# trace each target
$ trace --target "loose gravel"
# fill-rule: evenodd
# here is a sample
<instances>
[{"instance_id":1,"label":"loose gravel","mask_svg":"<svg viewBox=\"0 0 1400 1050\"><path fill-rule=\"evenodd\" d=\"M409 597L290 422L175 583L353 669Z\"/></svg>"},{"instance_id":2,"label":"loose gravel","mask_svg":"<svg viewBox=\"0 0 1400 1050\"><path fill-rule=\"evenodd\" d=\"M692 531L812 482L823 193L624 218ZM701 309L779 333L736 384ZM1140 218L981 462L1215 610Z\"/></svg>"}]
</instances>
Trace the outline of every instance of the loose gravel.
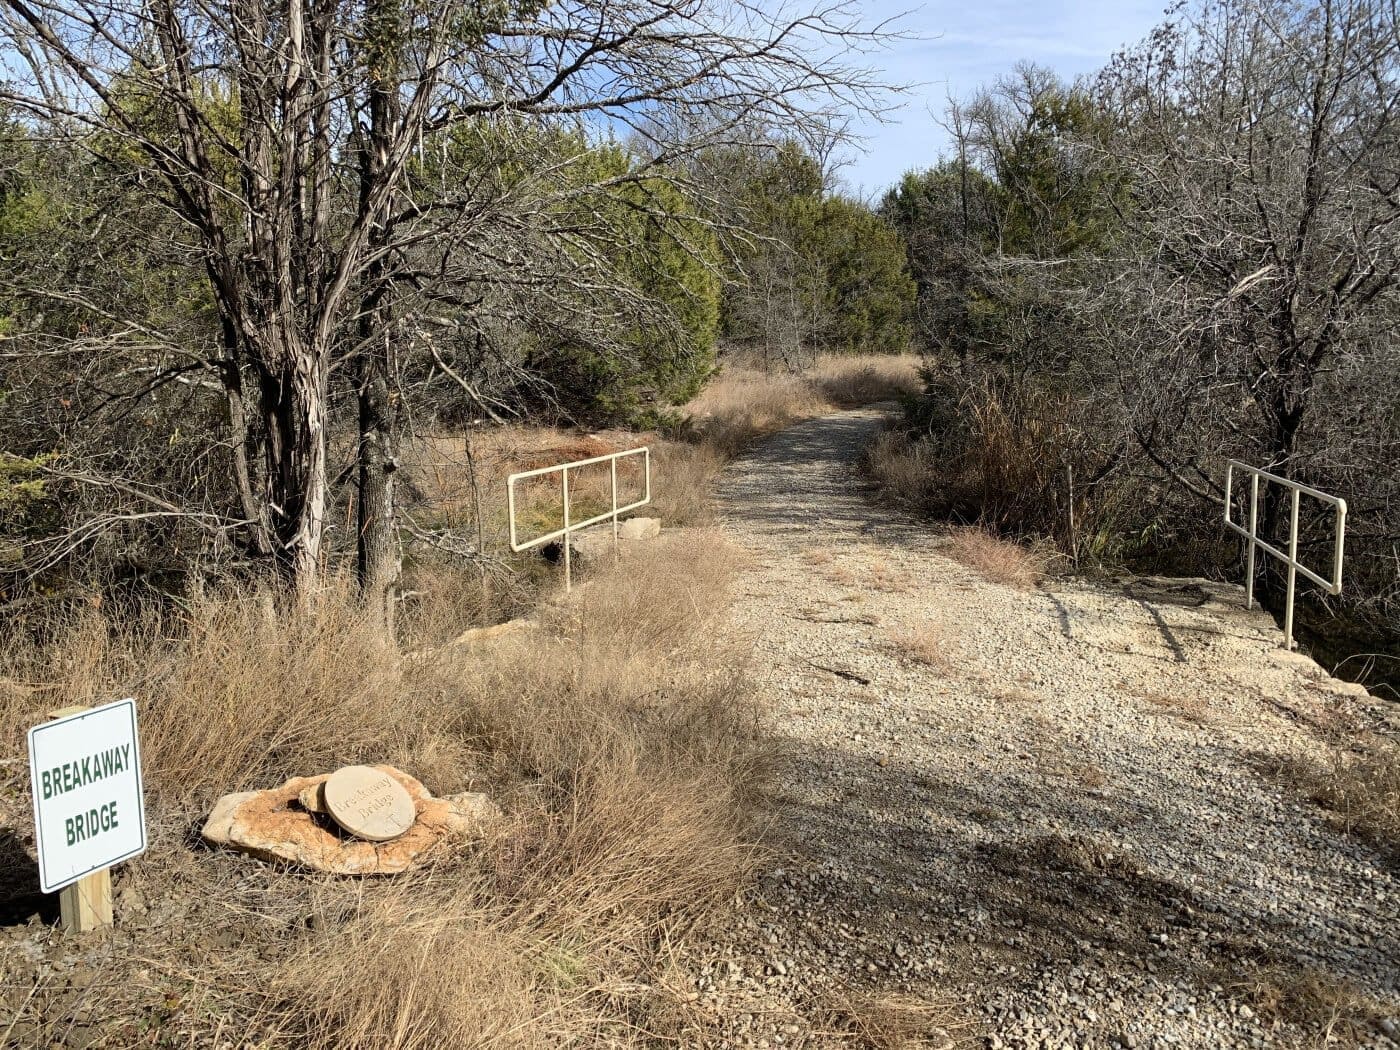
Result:
<instances>
[{"instance_id":1,"label":"loose gravel","mask_svg":"<svg viewBox=\"0 0 1400 1050\"><path fill-rule=\"evenodd\" d=\"M1241 589L1197 580L1055 580L1027 592L991 583L939 552L947 538L870 501L854 463L882 420L877 409L813 419L771 439L728 469L718 491L725 528L749 554L736 613L758 648L759 681L781 764L770 800L775 848L735 927L686 965L680 997L695 1016L697 1041L719 1046L1274 1047L1400 1045L1400 883L1393 860L1339 832L1284 772L1292 763L1325 761L1332 743L1361 730L1393 732L1394 715L1358 688L1329 678L1308 659L1282 652L1273 620L1243 609Z\"/></svg>"}]
</instances>

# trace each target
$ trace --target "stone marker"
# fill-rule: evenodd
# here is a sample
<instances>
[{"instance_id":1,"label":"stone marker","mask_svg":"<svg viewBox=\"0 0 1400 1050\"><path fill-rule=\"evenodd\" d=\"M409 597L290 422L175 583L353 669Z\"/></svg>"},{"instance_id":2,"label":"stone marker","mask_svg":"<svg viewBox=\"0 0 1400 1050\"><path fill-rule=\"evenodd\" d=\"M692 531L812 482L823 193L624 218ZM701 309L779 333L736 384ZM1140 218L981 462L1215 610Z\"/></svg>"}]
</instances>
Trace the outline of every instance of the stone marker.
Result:
<instances>
[{"instance_id":1,"label":"stone marker","mask_svg":"<svg viewBox=\"0 0 1400 1050\"><path fill-rule=\"evenodd\" d=\"M392 875L420 868L441 848L464 839L485 837L500 827L504 815L486 795L468 793L435 799L417 779L387 764L374 769L392 777L406 790L416 806L416 817L409 831L388 843L378 843L341 837L317 822L301 800L318 797L313 792L330 778L328 774L292 778L279 787L227 795L217 801L201 833L206 841L269 861L291 863L317 871L354 876Z\"/></svg>"},{"instance_id":2,"label":"stone marker","mask_svg":"<svg viewBox=\"0 0 1400 1050\"><path fill-rule=\"evenodd\" d=\"M367 766L346 766L332 773L322 787L322 797L326 810L339 826L356 837L371 842L386 842L399 837L412 827L416 816L414 801L402 784L383 770Z\"/></svg>"}]
</instances>

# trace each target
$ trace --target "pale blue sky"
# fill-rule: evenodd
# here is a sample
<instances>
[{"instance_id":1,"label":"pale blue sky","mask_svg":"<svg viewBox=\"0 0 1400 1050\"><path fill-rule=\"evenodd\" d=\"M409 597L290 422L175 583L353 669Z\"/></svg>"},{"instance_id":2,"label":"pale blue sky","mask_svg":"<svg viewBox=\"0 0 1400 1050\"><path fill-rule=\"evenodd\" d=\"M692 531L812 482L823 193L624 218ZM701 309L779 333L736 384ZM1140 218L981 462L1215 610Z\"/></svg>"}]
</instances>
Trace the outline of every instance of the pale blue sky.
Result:
<instances>
[{"instance_id":1,"label":"pale blue sky","mask_svg":"<svg viewBox=\"0 0 1400 1050\"><path fill-rule=\"evenodd\" d=\"M1026 59L1054 69L1067 79L1099 69L1121 46L1141 40L1162 19L1166 0L1049 0L1041 3L1013 0L938 0L918 5L908 0L875 0L862 6L867 20L876 21L907 12L897 25L916 39L895 42L888 51L868 56L868 63L881 69L887 82L915 85L903 99L903 107L887 114L888 124L867 121L855 128L867 138L849 152L852 163L841 172L849 187L863 197L878 196L907 169L929 167L947 146L946 135L934 119L942 114L948 96L962 97Z\"/></svg>"}]
</instances>

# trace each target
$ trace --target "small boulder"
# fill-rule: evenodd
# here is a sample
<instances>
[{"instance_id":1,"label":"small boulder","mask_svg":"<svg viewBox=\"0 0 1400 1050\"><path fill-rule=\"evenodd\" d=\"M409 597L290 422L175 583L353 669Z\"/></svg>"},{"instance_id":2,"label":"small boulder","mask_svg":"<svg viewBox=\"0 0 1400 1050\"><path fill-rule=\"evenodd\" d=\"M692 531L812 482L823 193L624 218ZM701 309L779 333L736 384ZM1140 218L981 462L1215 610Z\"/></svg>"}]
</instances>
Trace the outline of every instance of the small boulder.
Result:
<instances>
[{"instance_id":1,"label":"small boulder","mask_svg":"<svg viewBox=\"0 0 1400 1050\"><path fill-rule=\"evenodd\" d=\"M421 866L437 850L454 841L482 834L501 816L498 808L487 797L469 794L452 798L434 798L417 779L387 764L372 767L388 774L402 785L414 802L415 819L409 830L389 842L374 843L345 836L327 817L306 807L307 798L314 803L329 774L292 778L276 789L228 794L217 801L201 832L206 841L272 862L285 862L318 871L343 875L397 874Z\"/></svg>"},{"instance_id":2,"label":"small boulder","mask_svg":"<svg viewBox=\"0 0 1400 1050\"><path fill-rule=\"evenodd\" d=\"M1305 653L1296 650L1272 649L1269 655L1274 662L1282 666L1294 669L1298 673L1305 678L1316 680L1328 677L1324 669Z\"/></svg>"},{"instance_id":3,"label":"small boulder","mask_svg":"<svg viewBox=\"0 0 1400 1050\"><path fill-rule=\"evenodd\" d=\"M635 517L622 522L619 527L619 537L624 540L638 540L654 538L660 535L662 524L660 518L646 517Z\"/></svg>"},{"instance_id":4,"label":"small boulder","mask_svg":"<svg viewBox=\"0 0 1400 1050\"><path fill-rule=\"evenodd\" d=\"M573 534L570 541L573 558L584 564L597 562L611 557L613 552L613 528L611 522L605 522ZM624 554L633 544L660 536L662 525L660 517L635 517L620 522L618 526L618 551ZM556 541L541 548L544 555L550 562L562 559L562 541Z\"/></svg>"}]
</instances>

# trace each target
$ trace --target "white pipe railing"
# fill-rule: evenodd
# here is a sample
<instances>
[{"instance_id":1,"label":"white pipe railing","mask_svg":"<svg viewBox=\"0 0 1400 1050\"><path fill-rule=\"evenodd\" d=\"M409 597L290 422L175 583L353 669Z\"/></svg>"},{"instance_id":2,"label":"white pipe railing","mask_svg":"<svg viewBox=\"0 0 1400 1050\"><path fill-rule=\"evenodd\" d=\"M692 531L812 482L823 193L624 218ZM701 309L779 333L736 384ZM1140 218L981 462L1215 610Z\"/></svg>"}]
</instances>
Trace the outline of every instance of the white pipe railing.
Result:
<instances>
[{"instance_id":1,"label":"white pipe railing","mask_svg":"<svg viewBox=\"0 0 1400 1050\"><path fill-rule=\"evenodd\" d=\"M651 500L650 447L643 446L624 451L517 473L510 475L507 482L511 550L517 553L562 538L566 590L571 590L572 582L570 537L572 533L609 519L613 525L614 552L618 543L619 515L648 504ZM563 522L560 528L525 541L518 540L516 515L517 503L515 485L521 481L557 472L561 474ZM570 470L605 462L610 464L611 508L582 522L571 522ZM618 462L626 457L642 456L645 488L641 499L622 506L618 505Z\"/></svg>"},{"instance_id":2,"label":"white pipe railing","mask_svg":"<svg viewBox=\"0 0 1400 1050\"><path fill-rule=\"evenodd\" d=\"M1224 523L1247 541L1246 574L1246 608L1253 608L1256 546L1288 566L1284 632L1286 649L1293 649L1294 599L1298 573L1336 595L1342 590L1342 572L1347 504L1345 500L1305 485L1259 469L1237 460L1229 460L1225 480ZM1331 579L1327 579L1303 565L1297 558L1300 500L1304 494L1334 507L1334 546ZM1257 531L1260 479L1292 490L1287 553L1259 538ZM1232 520L1233 494L1233 476L1236 468L1250 475L1249 517L1247 527Z\"/></svg>"}]
</instances>

